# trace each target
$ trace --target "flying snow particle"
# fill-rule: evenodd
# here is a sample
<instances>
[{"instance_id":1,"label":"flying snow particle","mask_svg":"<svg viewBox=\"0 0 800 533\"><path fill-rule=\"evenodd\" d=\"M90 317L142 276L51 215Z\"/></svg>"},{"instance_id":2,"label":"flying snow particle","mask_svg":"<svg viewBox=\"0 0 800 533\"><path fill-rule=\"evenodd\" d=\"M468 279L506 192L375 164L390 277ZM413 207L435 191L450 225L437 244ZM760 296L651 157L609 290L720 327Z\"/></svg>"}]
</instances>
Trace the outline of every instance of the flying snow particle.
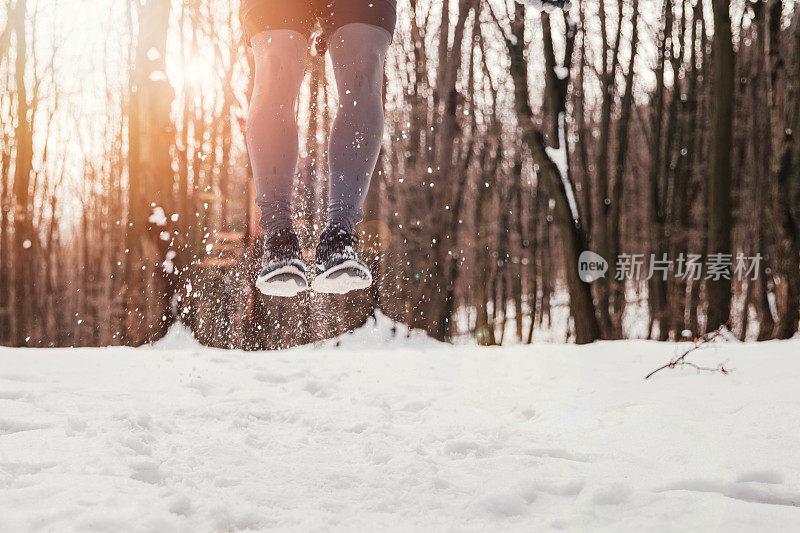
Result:
<instances>
[{"instance_id":1,"label":"flying snow particle","mask_svg":"<svg viewBox=\"0 0 800 533\"><path fill-rule=\"evenodd\" d=\"M159 226L166 226L167 218L163 208L159 206L155 206L152 213L148 219L148 222L155 224Z\"/></svg>"},{"instance_id":2,"label":"flying snow particle","mask_svg":"<svg viewBox=\"0 0 800 533\"><path fill-rule=\"evenodd\" d=\"M174 250L170 250L166 253L166 257L162 264L163 269L166 273L171 274L174 272L175 268L173 261L177 254Z\"/></svg>"}]
</instances>

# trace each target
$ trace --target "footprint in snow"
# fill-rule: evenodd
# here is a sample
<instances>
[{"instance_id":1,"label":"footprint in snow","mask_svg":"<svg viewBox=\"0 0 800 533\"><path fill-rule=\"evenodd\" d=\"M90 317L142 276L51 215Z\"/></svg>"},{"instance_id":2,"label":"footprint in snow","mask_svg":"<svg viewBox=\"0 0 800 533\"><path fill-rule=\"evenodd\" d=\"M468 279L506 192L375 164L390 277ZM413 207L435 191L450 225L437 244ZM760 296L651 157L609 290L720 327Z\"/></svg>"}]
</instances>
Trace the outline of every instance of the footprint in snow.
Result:
<instances>
[{"instance_id":1,"label":"footprint in snow","mask_svg":"<svg viewBox=\"0 0 800 533\"><path fill-rule=\"evenodd\" d=\"M399 409L399 411L412 412L419 412L425 409L430 406L432 402L428 400L419 400L415 401L409 402Z\"/></svg>"},{"instance_id":2,"label":"footprint in snow","mask_svg":"<svg viewBox=\"0 0 800 533\"><path fill-rule=\"evenodd\" d=\"M122 447L133 452L134 455L151 456L152 454L152 450L143 437L136 435L127 435L120 438L119 441Z\"/></svg>"},{"instance_id":3,"label":"footprint in snow","mask_svg":"<svg viewBox=\"0 0 800 533\"><path fill-rule=\"evenodd\" d=\"M279 384L286 383L293 379L296 379L297 375L283 375L276 373L263 372L259 372L253 375L255 380L268 383Z\"/></svg>"},{"instance_id":4,"label":"footprint in snow","mask_svg":"<svg viewBox=\"0 0 800 533\"><path fill-rule=\"evenodd\" d=\"M489 451L489 447L474 441L454 439L444 442L442 450L445 455L456 456L460 456L473 455L477 457L487 455Z\"/></svg>"},{"instance_id":5,"label":"footprint in snow","mask_svg":"<svg viewBox=\"0 0 800 533\"><path fill-rule=\"evenodd\" d=\"M591 457L573 453L567 450L555 448L537 448L535 449L528 449L521 452L526 455L530 455L535 457L560 459L577 462L591 462Z\"/></svg>"},{"instance_id":6,"label":"footprint in snow","mask_svg":"<svg viewBox=\"0 0 800 533\"><path fill-rule=\"evenodd\" d=\"M67 418L65 425L65 433L68 437L73 436L80 433L86 433L88 425L85 420L74 416L71 416Z\"/></svg>"},{"instance_id":7,"label":"footprint in snow","mask_svg":"<svg viewBox=\"0 0 800 533\"><path fill-rule=\"evenodd\" d=\"M255 513L251 512L235 515L227 509L222 507L211 508L207 515L214 525L214 530L221 531L261 530L270 525L264 518Z\"/></svg>"},{"instance_id":8,"label":"footprint in snow","mask_svg":"<svg viewBox=\"0 0 800 533\"><path fill-rule=\"evenodd\" d=\"M0 436L4 436L22 432L43 429L50 429L52 426L44 424L31 424L26 422L4 419L0 419Z\"/></svg>"},{"instance_id":9,"label":"footprint in snow","mask_svg":"<svg viewBox=\"0 0 800 533\"><path fill-rule=\"evenodd\" d=\"M685 491L705 493L717 493L725 497L747 502L796 507L800 507L800 494L784 490L780 487L775 486L775 483L769 484L762 481L758 482L773 486L756 486L746 481L730 483L709 479L688 479L657 489L657 492L680 491ZM745 479L753 476L741 476ZM768 477L761 477L762 480Z\"/></svg>"},{"instance_id":10,"label":"footprint in snow","mask_svg":"<svg viewBox=\"0 0 800 533\"><path fill-rule=\"evenodd\" d=\"M31 393L22 391L0 391L0 400L17 401L33 402L34 397Z\"/></svg>"},{"instance_id":11,"label":"footprint in snow","mask_svg":"<svg viewBox=\"0 0 800 533\"><path fill-rule=\"evenodd\" d=\"M737 477L735 481L740 483L751 482L770 484L780 484L784 483L784 477L780 472L773 470L753 470L744 473Z\"/></svg>"},{"instance_id":12,"label":"footprint in snow","mask_svg":"<svg viewBox=\"0 0 800 533\"><path fill-rule=\"evenodd\" d=\"M590 499L591 503L599 505L618 505L626 502L632 491L629 486L619 483L612 483L612 484L601 486L584 491Z\"/></svg>"},{"instance_id":13,"label":"footprint in snow","mask_svg":"<svg viewBox=\"0 0 800 533\"><path fill-rule=\"evenodd\" d=\"M165 475L161 470L159 465L152 461L138 461L129 464L133 472L130 477L135 480L155 485L160 484L164 481Z\"/></svg>"},{"instance_id":14,"label":"footprint in snow","mask_svg":"<svg viewBox=\"0 0 800 533\"><path fill-rule=\"evenodd\" d=\"M304 390L310 394L316 397L322 398L326 398L330 397L332 393L331 388L327 385L318 381L310 381L305 384Z\"/></svg>"},{"instance_id":15,"label":"footprint in snow","mask_svg":"<svg viewBox=\"0 0 800 533\"><path fill-rule=\"evenodd\" d=\"M369 426L367 423L358 423L353 425L346 428L345 427L345 431L352 433L356 433L359 434L364 432Z\"/></svg>"},{"instance_id":16,"label":"footprint in snow","mask_svg":"<svg viewBox=\"0 0 800 533\"><path fill-rule=\"evenodd\" d=\"M4 474L11 478L18 476L29 475L34 475L49 469L59 466L59 463L55 462L27 463L0 462L0 480Z\"/></svg>"},{"instance_id":17,"label":"footprint in snow","mask_svg":"<svg viewBox=\"0 0 800 533\"><path fill-rule=\"evenodd\" d=\"M518 494L508 493L497 493L482 497L477 502L478 507L491 514L500 517L512 517L524 514L526 509L526 502L524 498Z\"/></svg>"},{"instance_id":18,"label":"footprint in snow","mask_svg":"<svg viewBox=\"0 0 800 533\"><path fill-rule=\"evenodd\" d=\"M214 387L211 383L207 381L197 380L192 380L186 387L194 389L199 392L201 396L206 397L210 396L213 392Z\"/></svg>"},{"instance_id":19,"label":"footprint in snow","mask_svg":"<svg viewBox=\"0 0 800 533\"><path fill-rule=\"evenodd\" d=\"M151 415L147 414L139 414L139 415L128 412L119 412L114 414L112 418L123 422L127 422L130 428L149 430L153 429L153 419Z\"/></svg>"},{"instance_id":20,"label":"footprint in snow","mask_svg":"<svg viewBox=\"0 0 800 533\"><path fill-rule=\"evenodd\" d=\"M181 516L187 516L191 515L193 511L193 507L191 501L188 497L182 495L176 497L170 504L168 509L170 513Z\"/></svg>"}]
</instances>

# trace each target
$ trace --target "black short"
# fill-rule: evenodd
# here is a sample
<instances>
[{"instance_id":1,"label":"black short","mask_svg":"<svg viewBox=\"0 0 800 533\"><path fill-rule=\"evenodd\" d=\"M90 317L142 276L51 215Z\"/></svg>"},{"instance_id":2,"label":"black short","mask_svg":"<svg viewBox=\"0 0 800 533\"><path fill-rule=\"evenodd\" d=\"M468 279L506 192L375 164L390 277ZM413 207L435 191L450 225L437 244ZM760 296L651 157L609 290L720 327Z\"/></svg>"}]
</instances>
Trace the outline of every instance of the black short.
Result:
<instances>
[{"instance_id":1,"label":"black short","mask_svg":"<svg viewBox=\"0 0 800 533\"><path fill-rule=\"evenodd\" d=\"M390 34L394 33L396 18L396 0L241 0L240 14L243 30L248 43L253 36L263 31L283 29L294 30L309 38L314 31L318 21L325 35L329 36L337 29L349 23L366 23L386 29Z\"/></svg>"}]
</instances>

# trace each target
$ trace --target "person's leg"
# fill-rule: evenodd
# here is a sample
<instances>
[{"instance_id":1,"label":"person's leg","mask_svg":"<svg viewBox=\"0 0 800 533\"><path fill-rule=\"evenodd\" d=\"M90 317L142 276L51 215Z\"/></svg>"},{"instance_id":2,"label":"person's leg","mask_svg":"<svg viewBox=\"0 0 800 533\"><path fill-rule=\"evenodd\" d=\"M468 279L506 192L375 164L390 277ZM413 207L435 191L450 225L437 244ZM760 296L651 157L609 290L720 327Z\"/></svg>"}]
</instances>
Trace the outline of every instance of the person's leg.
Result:
<instances>
[{"instance_id":1,"label":"person's leg","mask_svg":"<svg viewBox=\"0 0 800 533\"><path fill-rule=\"evenodd\" d=\"M330 182L329 224L343 226L351 231L363 216L363 205L380 150L384 126L382 94L383 69L385 54L391 42L391 34L385 29L370 24L352 23L338 28L330 37L329 46L339 97L339 106L331 134L329 150Z\"/></svg>"},{"instance_id":2,"label":"person's leg","mask_svg":"<svg viewBox=\"0 0 800 533\"><path fill-rule=\"evenodd\" d=\"M256 202L261 210L260 226L268 239L280 230L291 227L291 195L298 155L298 137L294 105L303 79L308 42L306 37L297 31L280 29L264 31L253 36L251 40L255 62L255 74L254 87L247 119L246 134L256 192Z\"/></svg>"}]
</instances>

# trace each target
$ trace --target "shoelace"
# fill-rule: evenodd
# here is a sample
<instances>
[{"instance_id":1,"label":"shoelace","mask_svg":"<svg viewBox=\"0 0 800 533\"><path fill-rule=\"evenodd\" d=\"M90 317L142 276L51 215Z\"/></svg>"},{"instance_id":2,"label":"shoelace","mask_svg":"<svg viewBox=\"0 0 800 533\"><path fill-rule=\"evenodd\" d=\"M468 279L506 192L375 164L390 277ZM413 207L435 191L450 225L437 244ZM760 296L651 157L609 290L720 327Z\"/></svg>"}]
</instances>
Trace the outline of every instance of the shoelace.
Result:
<instances>
[{"instance_id":1,"label":"shoelace","mask_svg":"<svg viewBox=\"0 0 800 533\"><path fill-rule=\"evenodd\" d=\"M285 260L300 257L300 250L298 238L294 232L290 229L280 231L274 235L268 240L267 245L268 255L271 260Z\"/></svg>"},{"instance_id":2,"label":"shoelace","mask_svg":"<svg viewBox=\"0 0 800 533\"><path fill-rule=\"evenodd\" d=\"M355 234L341 227L335 226L326 229L320 237L320 254L326 258L336 253L344 253L348 247L355 250L358 240Z\"/></svg>"}]
</instances>

